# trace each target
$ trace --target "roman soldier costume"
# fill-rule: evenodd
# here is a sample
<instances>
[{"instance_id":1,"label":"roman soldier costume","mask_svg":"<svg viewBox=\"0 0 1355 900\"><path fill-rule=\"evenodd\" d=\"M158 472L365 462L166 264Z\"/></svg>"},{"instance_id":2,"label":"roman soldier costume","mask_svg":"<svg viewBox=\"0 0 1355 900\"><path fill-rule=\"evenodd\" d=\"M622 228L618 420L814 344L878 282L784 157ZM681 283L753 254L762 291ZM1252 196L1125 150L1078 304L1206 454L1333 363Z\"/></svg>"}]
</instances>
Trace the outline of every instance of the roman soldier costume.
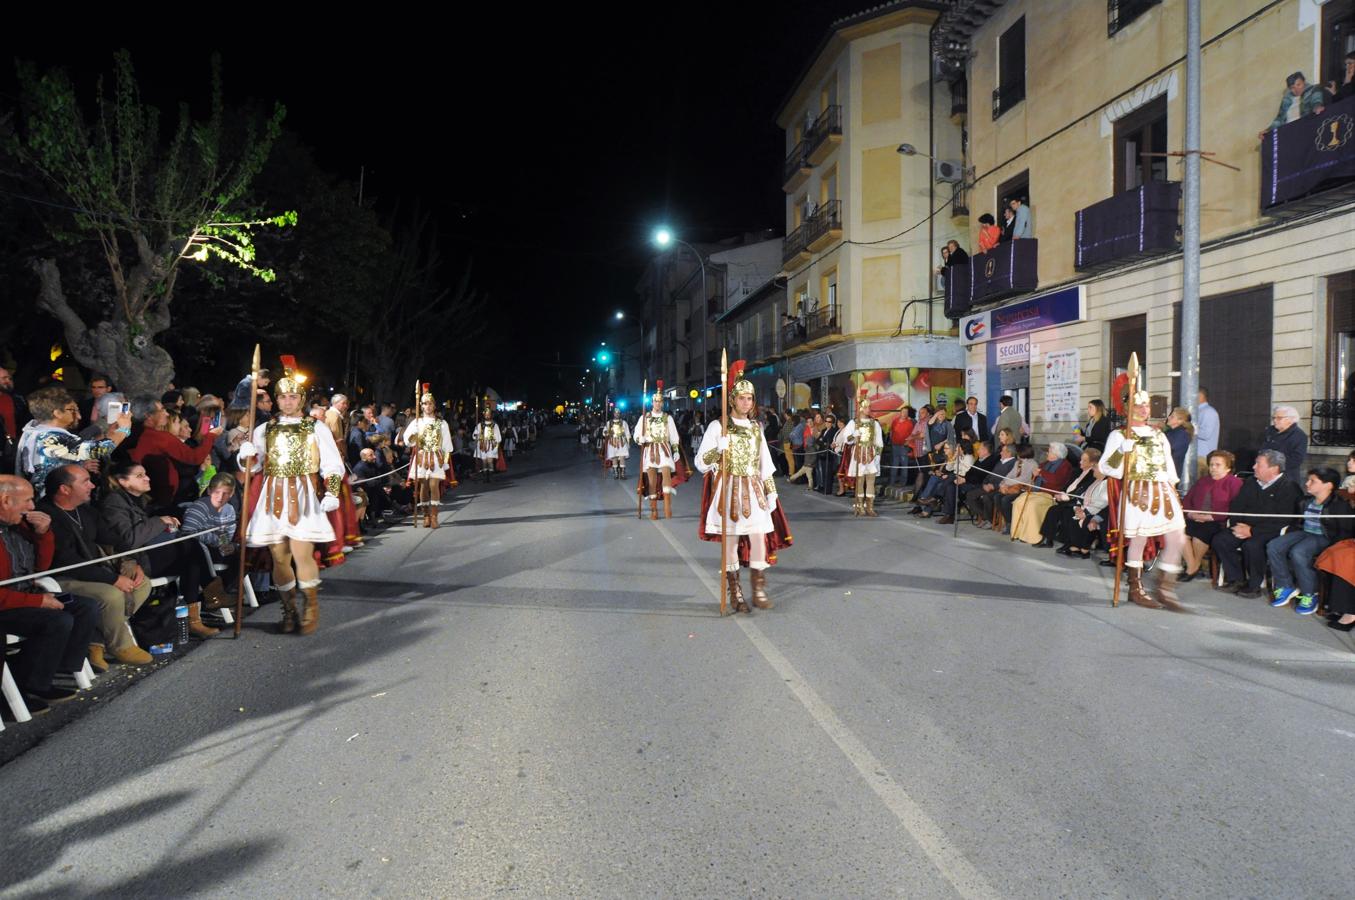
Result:
<instances>
[{"instance_id":1,"label":"roman soldier costume","mask_svg":"<svg viewBox=\"0 0 1355 900\"><path fill-rule=\"evenodd\" d=\"M671 518L671 504L677 482L674 477L678 462L679 436L673 418L663 410L663 380L658 380L649 410L640 416L634 430L634 440L641 448L641 479L647 488L645 496L651 502L651 519L658 519L658 501L662 495L665 518Z\"/></svg>"},{"instance_id":2,"label":"roman soldier costume","mask_svg":"<svg viewBox=\"0 0 1355 900\"><path fill-rule=\"evenodd\" d=\"M411 454L406 483L413 488L415 500L415 524L419 524L421 508L423 526L431 528L438 528L438 511L443 491L457 485L452 459L454 445L447 422L437 415L437 405L429 383L423 383L419 399L420 415L409 422L403 434L403 439Z\"/></svg>"},{"instance_id":3,"label":"roman soldier costume","mask_svg":"<svg viewBox=\"0 0 1355 900\"><path fill-rule=\"evenodd\" d=\"M629 445L631 441L631 431L629 425L623 418L619 408L613 407L613 416L607 426L606 439L606 460L608 465L613 471L615 478L622 479L626 477L625 466L630 454Z\"/></svg>"},{"instance_id":4,"label":"roman soldier costume","mask_svg":"<svg viewBox=\"0 0 1355 900\"><path fill-rule=\"evenodd\" d=\"M841 430L835 440L838 452L843 456L843 477L854 485L854 515L877 517L874 507L876 477L880 471L883 442L883 434L879 424L870 414L866 391L862 390L858 401L856 417Z\"/></svg>"},{"instance_id":5,"label":"roman soldier costume","mask_svg":"<svg viewBox=\"0 0 1355 900\"><path fill-rule=\"evenodd\" d=\"M284 375L275 385L280 415L256 427L251 440L242 444L237 454L241 466L261 475L256 503L245 536L247 547L268 547L273 560L273 581L282 598L282 631L309 634L318 626L318 588L320 581L313 547L332 542L336 537L328 514L339 509L345 467L330 430L303 412L301 383L293 376L292 359L284 356ZM298 619L296 603L298 588L305 598L305 606Z\"/></svg>"},{"instance_id":6,"label":"roman soldier costume","mask_svg":"<svg viewBox=\"0 0 1355 900\"><path fill-rule=\"evenodd\" d=\"M738 412L738 397L754 397L754 385L742 377L744 361L737 361L729 370L731 405L727 435L719 420L708 425L697 453L696 466L705 474L699 530L701 540L717 542L727 533L725 572L735 612L751 612L741 590L739 575L742 566L750 567L751 605L769 610L773 605L766 591L766 569L776 562L776 551L793 543L787 521L779 505L771 453L755 411Z\"/></svg>"},{"instance_id":7,"label":"roman soldier costume","mask_svg":"<svg viewBox=\"0 0 1355 900\"><path fill-rule=\"evenodd\" d=\"M477 470L487 482L494 472L504 472L507 468L502 449L502 433L493 419L493 404L487 395L484 400L482 420L475 426L473 436L474 454L477 461Z\"/></svg>"}]
</instances>

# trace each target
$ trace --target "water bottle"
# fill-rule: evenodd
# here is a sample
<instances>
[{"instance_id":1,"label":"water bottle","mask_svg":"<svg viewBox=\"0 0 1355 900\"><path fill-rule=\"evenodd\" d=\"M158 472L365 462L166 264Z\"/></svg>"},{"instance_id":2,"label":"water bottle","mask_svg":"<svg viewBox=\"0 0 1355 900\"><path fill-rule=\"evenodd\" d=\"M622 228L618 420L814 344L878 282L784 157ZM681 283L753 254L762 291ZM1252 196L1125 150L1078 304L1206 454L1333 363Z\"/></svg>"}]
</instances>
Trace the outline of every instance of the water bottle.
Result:
<instances>
[{"instance_id":1,"label":"water bottle","mask_svg":"<svg viewBox=\"0 0 1355 900\"><path fill-rule=\"evenodd\" d=\"M186 605L180 605L176 607L176 617L178 628L178 636L176 642L179 648L187 647L189 640L188 609Z\"/></svg>"}]
</instances>

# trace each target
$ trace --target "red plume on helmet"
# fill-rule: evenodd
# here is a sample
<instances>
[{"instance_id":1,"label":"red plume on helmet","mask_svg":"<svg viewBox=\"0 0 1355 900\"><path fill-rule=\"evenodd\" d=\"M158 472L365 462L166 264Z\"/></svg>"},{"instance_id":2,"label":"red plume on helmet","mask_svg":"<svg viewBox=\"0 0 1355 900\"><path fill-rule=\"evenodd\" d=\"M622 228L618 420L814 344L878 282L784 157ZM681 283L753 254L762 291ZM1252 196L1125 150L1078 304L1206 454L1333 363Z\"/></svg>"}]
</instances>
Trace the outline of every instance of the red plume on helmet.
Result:
<instances>
[{"instance_id":1,"label":"red plume on helmet","mask_svg":"<svg viewBox=\"0 0 1355 900\"><path fill-rule=\"evenodd\" d=\"M656 391L662 392L664 386L664 382L661 378L656 381Z\"/></svg>"},{"instance_id":2,"label":"red plume on helmet","mask_svg":"<svg viewBox=\"0 0 1355 900\"><path fill-rule=\"evenodd\" d=\"M735 360L729 367L726 387L732 391L733 387L738 381L742 379L746 366L746 360Z\"/></svg>"},{"instance_id":3,"label":"red plume on helmet","mask_svg":"<svg viewBox=\"0 0 1355 900\"><path fill-rule=\"evenodd\" d=\"M431 393L431 383L427 382L422 383L423 393Z\"/></svg>"}]
</instances>

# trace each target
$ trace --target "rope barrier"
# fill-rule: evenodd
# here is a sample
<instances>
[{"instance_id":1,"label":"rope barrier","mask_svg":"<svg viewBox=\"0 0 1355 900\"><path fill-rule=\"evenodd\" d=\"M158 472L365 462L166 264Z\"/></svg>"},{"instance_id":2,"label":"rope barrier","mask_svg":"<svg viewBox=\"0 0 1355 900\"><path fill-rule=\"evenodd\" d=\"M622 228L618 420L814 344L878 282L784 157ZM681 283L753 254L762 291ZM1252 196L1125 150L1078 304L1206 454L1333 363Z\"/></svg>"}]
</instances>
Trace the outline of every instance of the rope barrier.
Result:
<instances>
[{"instance_id":1,"label":"rope barrier","mask_svg":"<svg viewBox=\"0 0 1355 900\"><path fill-rule=\"evenodd\" d=\"M54 574L75 570L129 556L137 555L156 548L188 540L194 540L205 534L226 531L234 532L238 528L238 524L215 526L198 531L185 533L171 539L157 542L143 547L108 555L103 557L74 564L11 578L0 582L0 587L27 582Z\"/></svg>"}]
</instances>

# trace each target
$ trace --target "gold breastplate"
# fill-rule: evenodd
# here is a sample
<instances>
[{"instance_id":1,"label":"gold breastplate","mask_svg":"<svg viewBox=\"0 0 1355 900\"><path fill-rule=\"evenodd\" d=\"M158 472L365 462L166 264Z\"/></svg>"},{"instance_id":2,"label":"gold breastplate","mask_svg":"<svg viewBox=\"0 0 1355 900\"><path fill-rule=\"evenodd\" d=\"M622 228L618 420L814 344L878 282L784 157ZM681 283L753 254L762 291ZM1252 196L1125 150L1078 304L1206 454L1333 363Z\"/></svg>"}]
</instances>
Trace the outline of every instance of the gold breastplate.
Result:
<instances>
[{"instance_id":1,"label":"gold breastplate","mask_svg":"<svg viewBox=\"0 0 1355 900\"><path fill-rule=\"evenodd\" d=\"M616 420L610 423L610 433L612 438L623 440L626 438L625 424L621 420Z\"/></svg>"},{"instance_id":2,"label":"gold breastplate","mask_svg":"<svg viewBox=\"0 0 1355 900\"><path fill-rule=\"evenodd\" d=\"M651 413L646 415L646 433L651 440L666 440L668 436L666 424L667 414L656 414Z\"/></svg>"},{"instance_id":3,"label":"gold breastplate","mask_svg":"<svg viewBox=\"0 0 1355 900\"><path fill-rule=\"evenodd\" d=\"M439 421L434 420L423 425L417 433L416 440L418 449L429 451L439 451L443 450L442 441L442 435Z\"/></svg>"},{"instance_id":4,"label":"gold breastplate","mask_svg":"<svg viewBox=\"0 0 1355 900\"><path fill-rule=\"evenodd\" d=\"M265 476L290 477L317 474L320 469L320 457L318 445L312 437L316 423L314 419L307 418L297 423L286 424L273 422L267 425L265 433L266 455L263 468Z\"/></svg>"},{"instance_id":5,"label":"gold breastplate","mask_svg":"<svg viewBox=\"0 0 1355 900\"><path fill-rule=\"evenodd\" d=\"M756 424L741 426L731 422L729 426L728 473L737 476L750 476L761 477L761 430Z\"/></svg>"},{"instance_id":6,"label":"gold breastplate","mask_svg":"<svg viewBox=\"0 0 1355 900\"><path fill-rule=\"evenodd\" d=\"M1159 434L1155 432L1146 436L1134 433L1132 444L1133 455L1127 477L1131 481L1159 481L1166 477L1168 448L1165 439L1159 441Z\"/></svg>"}]
</instances>

